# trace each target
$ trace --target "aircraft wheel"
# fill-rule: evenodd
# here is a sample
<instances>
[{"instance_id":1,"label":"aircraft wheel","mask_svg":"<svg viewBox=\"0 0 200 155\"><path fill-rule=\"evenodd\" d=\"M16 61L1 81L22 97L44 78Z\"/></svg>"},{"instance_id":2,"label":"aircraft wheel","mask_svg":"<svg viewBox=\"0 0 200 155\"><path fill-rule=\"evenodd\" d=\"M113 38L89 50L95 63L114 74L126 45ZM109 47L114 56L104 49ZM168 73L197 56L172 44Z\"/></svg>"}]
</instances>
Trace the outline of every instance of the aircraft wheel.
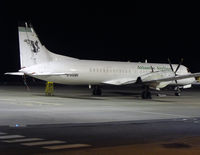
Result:
<instances>
[{"instance_id":1,"label":"aircraft wheel","mask_svg":"<svg viewBox=\"0 0 200 155\"><path fill-rule=\"evenodd\" d=\"M152 99L151 92L149 90L147 94L148 94L147 97L148 95L148 99Z\"/></svg>"},{"instance_id":2,"label":"aircraft wheel","mask_svg":"<svg viewBox=\"0 0 200 155\"><path fill-rule=\"evenodd\" d=\"M144 86L144 90L141 95L142 97L142 99L152 99L151 93L149 87L150 86Z\"/></svg>"},{"instance_id":3,"label":"aircraft wheel","mask_svg":"<svg viewBox=\"0 0 200 155\"><path fill-rule=\"evenodd\" d=\"M182 94L179 92L175 92L175 96L180 96Z\"/></svg>"},{"instance_id":4,"label":"aircraft wheel","mask_svg":"<svg viewBox=\"0 0 200 155\"><path fill-rule=\"evenodd\" d=\"M94 96L101 96L102 92L99 86L95 86L92 93Z\"/></svg>"},{"instance_id":5,"label":"aircraft wheel","mask_svg":"<svg viewBox=\"0 0 200 155\"><path fill-rule=\"evenodd\" d=\"M175 96L180 96L181 95L181 91L179 87L176 87L175 90Z\"/></svg>"},{"instance_id":6,"label":"aircraft wheel","mask_svg":"<svg viewBox=\"0 0 200 155\"><path fill-rule=\"evenodd\" d=\"M151 92L149 91L143 91L142 94L142 99L152 99Z\"/></svg>"}]
</instances>

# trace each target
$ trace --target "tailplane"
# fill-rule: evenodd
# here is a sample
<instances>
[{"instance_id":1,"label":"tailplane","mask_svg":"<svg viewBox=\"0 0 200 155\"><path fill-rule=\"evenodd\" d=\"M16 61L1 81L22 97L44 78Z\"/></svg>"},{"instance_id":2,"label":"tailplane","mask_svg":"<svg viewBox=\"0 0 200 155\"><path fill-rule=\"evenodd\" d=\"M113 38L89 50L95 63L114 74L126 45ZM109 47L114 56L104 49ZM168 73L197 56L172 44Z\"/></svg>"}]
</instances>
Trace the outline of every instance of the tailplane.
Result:
<instances>
[{"instance_id":1,"label":"tailplane","mask_svg":"<svg viewBox=\"0 0 200 155\"><path fill-rule=\"evenodd\" d=\"M34 30L30 25L29 27L26 23L26 26L22 27L18 27L19 39L20 57L20 62L21 68L25 68L34 65L47 62L51 60L50 54L46 48L42 45Z\"/></svg>"}]
</instances>

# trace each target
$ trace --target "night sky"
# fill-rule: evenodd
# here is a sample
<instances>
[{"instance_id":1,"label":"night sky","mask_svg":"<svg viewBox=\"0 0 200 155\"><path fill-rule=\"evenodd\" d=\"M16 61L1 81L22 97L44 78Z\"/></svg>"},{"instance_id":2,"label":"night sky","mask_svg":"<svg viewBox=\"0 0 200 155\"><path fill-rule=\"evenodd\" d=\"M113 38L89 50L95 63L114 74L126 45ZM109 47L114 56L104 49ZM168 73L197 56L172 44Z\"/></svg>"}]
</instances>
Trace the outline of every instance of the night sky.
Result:
<instances>
[{"instance_id":1,"label":"night sky","mask_svg":"<svg viewBox=\"0 0 200 155\"><path fill-rule=\"evenodd\" d=\"M19 68L18 34L17 29L18 24L26 21L31 22L41 41L49 50L55 53L83 59L107 60L143 62L146 58L150 62L160 62L167 63L167 58L170 58L173 63L178 63L181 58L184 58L184 63L192 72L196 72L200 71L200 23L200 11L198 3L181 1L176 3L172 1L159 2L143 1L136 2L123 0L124 1L78 1L74 0L70 1L40 1L36 0L32 1L6 1L2 0L0 5L1 29L0 43L1 47L0 75L6 72L17 71Z\"/></svg>"}]
</instances>

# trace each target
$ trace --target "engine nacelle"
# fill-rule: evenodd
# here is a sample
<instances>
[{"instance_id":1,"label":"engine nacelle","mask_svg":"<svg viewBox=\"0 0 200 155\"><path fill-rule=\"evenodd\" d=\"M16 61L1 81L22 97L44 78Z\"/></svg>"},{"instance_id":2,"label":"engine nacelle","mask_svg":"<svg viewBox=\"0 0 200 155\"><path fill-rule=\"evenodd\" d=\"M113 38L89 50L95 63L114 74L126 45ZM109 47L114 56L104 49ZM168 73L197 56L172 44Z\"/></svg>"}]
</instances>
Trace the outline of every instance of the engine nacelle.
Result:
<instances>
[{"instance_id":1,"label":"engine nacelle","mask_svg":"<svg viewBox=\"0 0 200 155\"><path fill-rule=\"evenodd\" d=\"M172 81L160 82L155 81L159 79L175 76L173 75L175 74L171 71L155 71L157 72L152 72L144 75L140 77L140 78L142 82L147 82L150 88L158 90L161 88L163 88L170 84L171 82ZM154 81L156 82L152 82L148 83L148 81Z\"/></svg>"}]
</instances>

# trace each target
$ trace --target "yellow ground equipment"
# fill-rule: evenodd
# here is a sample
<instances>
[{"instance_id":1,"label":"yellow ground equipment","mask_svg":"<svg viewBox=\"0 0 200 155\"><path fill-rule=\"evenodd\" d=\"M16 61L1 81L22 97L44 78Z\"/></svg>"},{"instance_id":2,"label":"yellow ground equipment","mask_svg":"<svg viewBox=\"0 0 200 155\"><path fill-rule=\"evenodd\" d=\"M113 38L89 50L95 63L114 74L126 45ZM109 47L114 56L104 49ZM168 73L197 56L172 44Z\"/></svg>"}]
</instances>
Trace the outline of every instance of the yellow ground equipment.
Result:
<instances>
[{"instance_id":1,"label":"yellow ground equipment","mask_svg":"<svg viewBox=\"0 0 200 155\"><path fill-rule=\"evenodd\" d=\"M46 82L45 95L49 96L53 96L54 91L54 87L53 82Z\"/></svg>"}]
</instances>

